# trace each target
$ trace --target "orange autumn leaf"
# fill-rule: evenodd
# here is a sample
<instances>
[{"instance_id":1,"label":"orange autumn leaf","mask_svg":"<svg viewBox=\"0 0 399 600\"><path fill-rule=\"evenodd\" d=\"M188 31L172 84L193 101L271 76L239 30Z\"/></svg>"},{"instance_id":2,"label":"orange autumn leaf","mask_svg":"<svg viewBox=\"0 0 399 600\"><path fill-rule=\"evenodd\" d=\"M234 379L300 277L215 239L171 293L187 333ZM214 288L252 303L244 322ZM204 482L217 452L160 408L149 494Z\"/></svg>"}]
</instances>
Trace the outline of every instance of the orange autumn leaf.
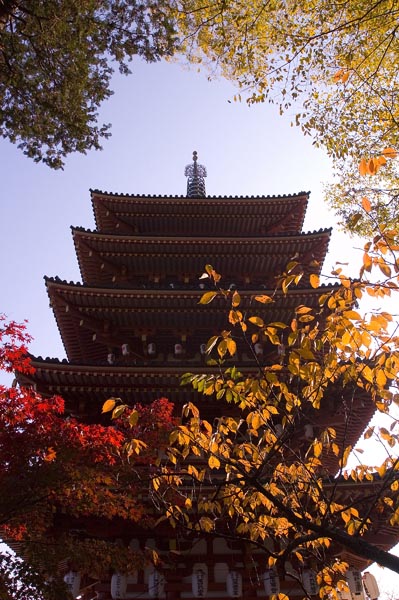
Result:
<instances>
[{"instance_id":1,"label":"orange autumn leaf","mask_svg":"<svg viewBox=\"0 0 399 600\"><path fill-rule=\"evenodd\" d=\"M371 204L368 198L367 197L363 197L362 200L362 206L363 208L367 213L370 212L371 208Z\"/></svg>"},{"instance_id":2,"label":"orange autumn leaf","mask_svg":"<svg viewBox=\"0 0 399 600\"><path fill-rule=\"evenodd\" d=\"M388 158L392 159L397 157L397 152L394 148L390 147L386 147L382 152L382 156L383 155L387 158Z\"/></svg>"},{"instance_id":3,"label":"orange autumn leaf","mask_svg":"<svg viewBox=\"0 0 399 600\"><path fill-rule=\"evenodd\" d=\"M368 172L368 169L367 162L364 158L360 160L359 167L359 172L361 176L365 176Z\"/></svg>"}]
</instances>

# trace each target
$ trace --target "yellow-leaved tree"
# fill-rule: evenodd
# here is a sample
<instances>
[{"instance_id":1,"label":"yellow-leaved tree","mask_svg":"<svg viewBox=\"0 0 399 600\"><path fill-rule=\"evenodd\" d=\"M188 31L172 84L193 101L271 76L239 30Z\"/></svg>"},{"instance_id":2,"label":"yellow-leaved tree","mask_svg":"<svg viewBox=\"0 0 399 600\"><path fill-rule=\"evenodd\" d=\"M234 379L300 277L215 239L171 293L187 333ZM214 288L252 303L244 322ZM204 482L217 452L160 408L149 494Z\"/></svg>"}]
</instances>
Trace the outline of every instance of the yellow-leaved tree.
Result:
<instances>
[{"instance_id":1,"label":"yellow-leaved tree","mask_svg":"<svg viewBox=\"0 0 399 600\"><path fill-rule=\"evenodd\" d=\"M364 182L360 183L353 175L361 158L368 161L379 158L383 149L399 146L398 72L399 50L398 28L399 4L394 0L345 0L341 1L319 0L254 0L250 2L215 0L204 3L197 0L178 0L171 4L185 57L194 62L206 65L216 77L220 74L236 83L241 91L237 98L245 97L249 103L268 102L276 104L280 112L288 113L296 124L332 157L341 183L331 188L328 195L331 205L340 211L343 224L351 231L370 232L369 223L361 209ZM375 215L381 222L395 224L398 207L397 171L393 163L367 184Z\"/></svg>"},{"instance_id":2,"label":"yellow-leaved tree","mask_svg":"<svg viewBox=\"0 0 399 600\"><path fill-rule=\"evenodd\" d=\"M395 409L399 403L397 384L399 369L399 338L392 315L382 310L362 314L357 304L366 296L384 300L397 290L399 282L397 232L386 229L365 245L359 277L353 281L338 268L333 274L340 283L320 288L319 275L310 275L310 285L319 292L317 303L295 304L295 288L303 274L301 264L291 261L273 293L258 294L222 289L219 274L208 264L206 271L216 290L204 293L200 303L226 302L226 329L208 340L207 349L212 367L201 375L187 373L182 383L192 385L205 400L184 405L181 424L172 431L168 451L160 460L152 481L153 500L173 526L198 535L215 535L248 542L252 548L265 552L265 564L299 580L301 570L311 568L316 571L321 596L336 597L342 587L348 565L357 561L364 565L375 561L399 574L399 558L389 552L399 534L399 471L398 446L399 423ZM291 294L293 298L292 319L288 322L266 321L264 308ZM233 366L238 344L244 344L254 357L257 367L241 372ZM362 453L373 439L384 447L384 458L371 464L362 463ZM388 424L373 427L366 425L375 411L380 411ZM271 348L267 362L256 351L256 345L260 340Z\"/></svg>"}]
</instances>

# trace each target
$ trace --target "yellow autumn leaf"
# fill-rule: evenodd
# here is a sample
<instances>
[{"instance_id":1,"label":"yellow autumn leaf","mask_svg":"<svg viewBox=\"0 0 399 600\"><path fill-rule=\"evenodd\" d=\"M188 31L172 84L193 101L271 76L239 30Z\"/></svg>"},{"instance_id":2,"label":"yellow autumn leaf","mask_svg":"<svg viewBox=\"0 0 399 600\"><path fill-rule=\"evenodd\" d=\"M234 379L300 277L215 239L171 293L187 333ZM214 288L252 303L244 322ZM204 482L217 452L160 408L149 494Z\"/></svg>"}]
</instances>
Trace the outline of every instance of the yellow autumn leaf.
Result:
<instances>
[{"instance_id":1,"label":"yellow autumn leaf","mask_svg":"<svg viewBox=\"0 0 399 600\"><path fill-rule=\"evenodd\" d=\"M211 455L208 460L208 466L212 469L218 469L220 466L220 461L216 456L212 455Z\"/></svg>"},{"instance_id":2,"label":"yellow autumn leaf","mask_svg":"<svg viewBox=\"0 0 399 600\"><path fill-rule=\"evenodd\" d=\"M264 295L259 295L255 296L255 300L258 302L266 304L264 303L267 303L274 302L272 298L270 296L263 294Z\"/></svg>"},{"instance_id":3,"label":"yellow autumn leaf","mask_svg":"<svg viewBox=\"0 0 399 600\"><path fill-rule=\"evenodd\" d=\"M251 316L253 317L249 317L248 321L259 327L263 327L264 326L264 322L261 318L256 316Z\"/></svg>"},{"instance_id":4,"label":"yellow autumn leaf","mask_svg":"<svg viewBox=\"0 0 399 600\"><path fill-rule=\"evenodd\" d=\"M241 298L238 292L236 291L234 291L232 298L232 306L235 307L239 306L240 302L241 302Z\"/></svg>"},{"instance_id":5,"label":"yellow autumn leaf","mask_svg":"<svg viewBox=\"0 0 399 600\"><path fill-rule=\"evenodd\" d=\"M322 451L323 447L321 442L316 440L315 441L313 445L313 452L315 457L318 458L322 453Z\"/></svg>"},{"instance_id":6,"label":"yellow autumn leaf","mask_svg":"<svg viewBox=\"0 0 399 600\"><path fill-rule=\"evenodd\" d=\"M116 401L114 398L110 398L105 401L102 408L102 413L108 412L112 410L113 410L114 407L116 403Z\"/></svg>"},{"instance_id":7,"label":"yellow autumn leaf","mask_svg":"<svg viewBox=\"0 0 399 600\"><path fill-rule=\"evenodd\" d=\"M231 356L233 356L236 352L236 343L233 339L229 338L228 338L224 341L226 341L226 347Z\"/></svg>"},{"instance_id":8,"label":"yellow autumn leaf","mask_svg":"<svg viewBox=\"0 0 399 600\"><path fill-rule=\"evenodd\" d=\"M318 275L316 274L311 274L309 280L310 280L310 284L312 288L318 288L320 284L320 279Z\"/></svg>"},{"instance_id":9,"label":"yellow autumn leaf","mask_svg":"<svg viewBox=\"0 0 399 600\"><path fill-rule=\"evenodd\" d=\"M218 353L221 358L223 358L226 353L227 349L227 343L226 339L224 339L218 344L217 349Z\"/></svg>"},{"instance_id":10,"label":"yellow autumn leaf","mask_svg":"<svg viewBox=\"0 0 399 600\"><path fill-rule=\"evenodd\" d=\"M338 83L343 80L342 79L342 78L345 72L343 68L341 68L334 74L333 78L334 82Z\"/></svg>"},{"instance_id":11,"label":"yellow autumn leaf","mask_svg":"<svg viewBox=\"0 0 399 600\"><path fill-rule=\"evenodd\" d=\"M383 370L382 369L378 369L376 373L376 380L377 384L381 387L385 387L385 386L387 382L387 378Z\"/></svg>"},{"instance_id":12,"label":"yellow autumn leaf","mask_svg":"<svg viewBox=\"0 0 399 600\"><path fill-rule=\"evenodd\" d=\"M370 271L371 269L372 264L372 260L369 254L368 253L364 253L363 258L363 266L366 271Z\"/></svg>"},{"instance_id":13,"label":"yellow autumn leaf","mask_svg":"<svg viewBox=\"0 0 399 600\"><path fill-rule=\"evenodd\" d=\"M375 160L373 159L375 158L370 158L367 164L367 172L371 175L372 175L376 174L377 170L377 165Z\"/></svg>"},{"instance_id":14,"label":"yellow autumn leaf","mask_svg":"<svg viewBox=\"0 0 399 600\"><path fill-rule=\"evenodd\" d=\"M207 304L211 302L217 295L217 292L211 291L213 292L206 292L206 293L202 295L201 299L199 300L199 304Z\"/></svg>"},{"instance_id":15,"label":"yellow autumn leaf","mask_svg":"<svg viewBox=\"0 0 399 600\"><path fill-rule=\"evenodd\" d=\"M347 318L351 320L358 320L361 318L359 313L355 311L351 310L347 311L344 311L343 315Z\"/></svg>"},{"instance_id":16,"label":"yellow autumn leaf","mask_svg":"<svg viewBox=\"0 0 399 600\"><path fill-rule=\"evenodd\" d=\"M384 262L379 262L378 265L381 271L386 277L390 277L391 275L391 269L388 264L387 264Z\"/></svg>"},{"instance_id":17,"label":"yellow autumn leaf","mask_svg":"<svg viewBox=\"0 0 399 600\"><path fill-rule=\"evenodd\" d=\"M133 427L137 424L139 417L139 412L136 410L132 410L132 411L129 417L129 424L132 428Z\"/></svg>"},{"instance_id":18,"label":"yellow autumn leaf","mask_svg":"<svg viewBox=\"0 0 399 600\"><path fill-rule=\"evenodd\" d=\"M304 314L308 313L312 311L312 308L303 305L296 307L295 312L298 314Z\"/></svg>"}]
</instances>

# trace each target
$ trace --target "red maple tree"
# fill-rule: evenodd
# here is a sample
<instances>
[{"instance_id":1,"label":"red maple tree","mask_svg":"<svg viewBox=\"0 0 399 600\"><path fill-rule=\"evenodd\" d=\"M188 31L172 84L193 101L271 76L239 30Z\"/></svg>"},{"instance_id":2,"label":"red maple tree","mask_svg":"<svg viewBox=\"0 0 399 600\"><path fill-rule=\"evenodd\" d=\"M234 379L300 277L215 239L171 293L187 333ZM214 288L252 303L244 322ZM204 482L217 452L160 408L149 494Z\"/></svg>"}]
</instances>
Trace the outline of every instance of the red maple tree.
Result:
<instances>
[{"instance_id":1,"label":"red maple tree","mask_svg":"<svg viewBox=\"0 0 399 600\"><path fill-rule=\"evenodd\" d=\"M130 563L138 559L127 551L125 555L104 540L77 539L64 524L70 519L88 517L111 519L115 517L145 523L147 510L145 502L139 499L141 490L149 488L142 470L140 478L132 467L132 461L137 460L141 466L151 464L151 459L167 441L167 433L173 425L172 406L166 399L157 400L149 406L136 406L140 419L134 429L113 426L87 425L65 415L64 401L58 396L45 398L33 389L0 385L0 534L12 547L20 549L25 560L22 564L0 555L0 597L25 598L32 597L32 585L36 586L35 598L60 598L59 565L61 560L77 561L93 573L106 569L120 567L123 561ZM30 373L33 369L27 353L27 345L30 340L25 325L6 320L4 316L0 316L0 371ZM147 442L143 455L127 461L125 453L121 451L132 435Z\"/></svg>"}]
</instances>

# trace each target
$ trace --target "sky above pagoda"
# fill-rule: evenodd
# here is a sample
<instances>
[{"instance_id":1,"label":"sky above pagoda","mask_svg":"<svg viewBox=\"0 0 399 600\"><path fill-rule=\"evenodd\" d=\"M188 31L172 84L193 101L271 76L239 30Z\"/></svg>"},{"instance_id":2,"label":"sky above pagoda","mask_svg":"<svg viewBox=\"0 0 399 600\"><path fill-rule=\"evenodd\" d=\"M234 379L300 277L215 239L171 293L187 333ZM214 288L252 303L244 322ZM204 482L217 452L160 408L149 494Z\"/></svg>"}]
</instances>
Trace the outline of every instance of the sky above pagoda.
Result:
<instances>
[{"instance_id":1,"label":"sky above pagoda","mask_svg":"<svg viewBox=\"0 0 399 600\"><path fill-rule=\"evenodd\" d=\"M322 151L314 148L309 137L304 137L299 129L290 125L291 115L279 116L277 107L263 105L251 106L233 101L235 87L221 80L208 81L206 73L186 70L175 64L134 62L131 77L115 76L113 86L115 94L103 107L99 120L112 123L112 137L104 142L104 151L69 157L63 171L54 172L25 158L17 148L4 140L0 140L0 157L2 169L1 233L2 283L0 311L18 321L29 320L28 328L34 339L30 350L36 355L64 358L65 354L47 298L43 276L58 276L64 280L81 281L70 230L71 225L95 229L88 188L121 193L186 195L184 168L191 160L193 150L197 150L199 162L207 167L206 191L208 195L250 195L287 194L312 191L304 231L334 226L335 219L323 203L323 185L332 179L331 164ZM324 271L328 273L335 261L346 262L360 243L340 233L335 229ZM385 574L386 590L393 589L396 579Z\"/></svg>"}]
</instances>

